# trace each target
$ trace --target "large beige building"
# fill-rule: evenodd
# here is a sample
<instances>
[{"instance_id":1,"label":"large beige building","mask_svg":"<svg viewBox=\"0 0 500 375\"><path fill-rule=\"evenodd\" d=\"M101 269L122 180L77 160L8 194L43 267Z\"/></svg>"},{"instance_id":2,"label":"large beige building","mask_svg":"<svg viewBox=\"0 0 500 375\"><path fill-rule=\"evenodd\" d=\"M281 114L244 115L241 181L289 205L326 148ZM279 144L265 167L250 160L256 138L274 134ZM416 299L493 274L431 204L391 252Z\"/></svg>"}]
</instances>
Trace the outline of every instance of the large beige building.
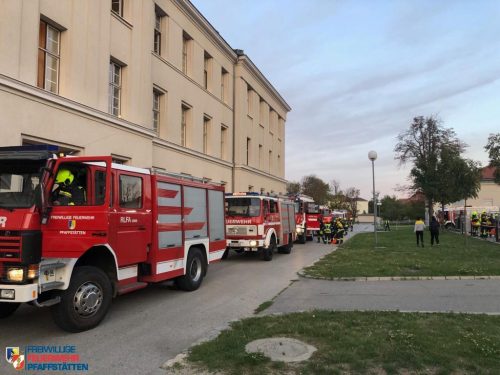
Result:
<instances>
[{"instance_id":1,"label":"large beige building","mask_svg":"<svg viewBox=\"0 0 500 375\"><path fill-rule=\"evenodd\" d=\"M232 48L188 0L0 0L0 146L47 143L59 145L65 151L83 155L112 155L115 161L141 167L154 167L225 183L227 191L242 191L285 192L285 120L290 107L243 51Z\"/></svg>"}]
</instances>

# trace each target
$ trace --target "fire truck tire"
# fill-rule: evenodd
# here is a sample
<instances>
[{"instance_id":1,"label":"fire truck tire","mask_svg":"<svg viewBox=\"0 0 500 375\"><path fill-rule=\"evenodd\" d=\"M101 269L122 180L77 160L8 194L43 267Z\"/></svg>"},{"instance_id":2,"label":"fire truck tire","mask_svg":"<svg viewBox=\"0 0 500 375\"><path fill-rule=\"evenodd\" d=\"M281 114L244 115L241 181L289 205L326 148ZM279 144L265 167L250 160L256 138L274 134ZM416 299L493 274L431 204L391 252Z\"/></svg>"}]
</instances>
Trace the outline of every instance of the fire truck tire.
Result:
<instances>
[{"instance_id":1,"label":"fire truck tire","mask_svg":"<svg viewBox=\"0 0 500 375\"><path fill-rule=\"evenodd\" d=\"M305 244L306 242L306 238L305 234L301 234L303 235L299 235L298 238L298 242L301 244Z\"/></svg>"},{"instance_id":2,"label":"fire truck tire","mask_svg":"<svg viewBox=\"0 0 500 375\"><path fill-rule=\"evenodd\" d=\"M80 332L94 328L102 321L110 308L112 297L112 288L111 283L108 277L103 271L98 268L90 266L82 266L74 269L68 289L61 292L61 302L51 307L51 312L55 323L62 329L69 332Z\"/></svg>"},{"instance_id":3,"label":"fire truck tire","mask_svg":"<svg viewBox=\"0 0 500 375\"><path fill-rule=\"evenodd\" d=\"M0 319L6 318L13 314L18 308L20 305L20 303L14 303L0 302Z\"/></svg>"},{"instance_id":4,"label":"fire truck tire","mask_svg":"<svg viewBox=\"0 0 500 375\"><path fill-rule=\"evenodd\" d=\"M291 233L290 235L289 233L288 244L278 249L278 252L284 254L290 254L293 247L293 238Z\"/></svg>"},{"instance_id":5,"label":"fire truck tire","mask_svg":"<svg viewBox=\"0 0 500 375\"><path fill-rule=\"evenodd\" d=\"M198 248L192 248L189 252L187 260L186 270L186 274L180 277L175 280L177 286L181 289L187 291L192 291L197 290L200 286L203 280L203 276L205 273L205 269L206 267L204 258L200 249Z\"/></svg>"},{"instance_id":6,"label":"fire truck tire","mask_svg":"<svg viewBox=\"0 0 500 375\"><path fill-rule=\"evenodd\" d=\"M262 248L261 252L261 256L262 260L267 261L271 261L273 258L274 253L276 250L276 239L274 235L272 235L270 241L269 246L266 248Z\"/></svg>"}]
</instances>

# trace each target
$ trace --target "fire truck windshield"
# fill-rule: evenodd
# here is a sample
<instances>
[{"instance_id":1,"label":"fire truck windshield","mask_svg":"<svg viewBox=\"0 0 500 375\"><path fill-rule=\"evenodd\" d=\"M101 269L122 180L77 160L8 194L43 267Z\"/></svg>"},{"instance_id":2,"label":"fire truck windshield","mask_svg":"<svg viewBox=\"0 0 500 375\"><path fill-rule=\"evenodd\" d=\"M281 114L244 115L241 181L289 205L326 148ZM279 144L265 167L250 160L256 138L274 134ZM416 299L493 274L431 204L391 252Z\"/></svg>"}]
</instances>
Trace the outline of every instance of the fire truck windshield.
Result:
<instances>
[{"instance_id":1,"label":"fire truck windshield","mask_svg":"<svg viewBox=\"0 0 500 375\"><path fill-rule=\"evenodd\" d=\"M42 165L40 161L34 161L24 160L20 161L12 160L0 160L0 208L12 209L19 208L27 208L33 206L35 202L35 189L39 186L40 176L40 168Z\"/></svg>"},{"instance_id":2,"label":"fire truck windshield","mask_svg":"<svg viewBox=\"0 0 500 375\"><path fill-rule=\"evenodd\" d=\"M256 217L260 216L260 204L261 200L258 198L230 198L226 199L226 215L231 216L235 216Z\"/></svg>"}]
</instances>

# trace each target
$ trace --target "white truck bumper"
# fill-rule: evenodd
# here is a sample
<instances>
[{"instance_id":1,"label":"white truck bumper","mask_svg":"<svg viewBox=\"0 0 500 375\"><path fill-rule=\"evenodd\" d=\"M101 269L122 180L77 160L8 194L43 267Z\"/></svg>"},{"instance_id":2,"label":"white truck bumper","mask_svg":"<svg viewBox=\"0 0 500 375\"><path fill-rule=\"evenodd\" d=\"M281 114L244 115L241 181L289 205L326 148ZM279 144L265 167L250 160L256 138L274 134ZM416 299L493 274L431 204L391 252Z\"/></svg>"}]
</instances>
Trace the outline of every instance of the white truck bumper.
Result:
<instances>
[{"instance_id":1,"label":"white truck bumper","mask_svg":"<svg viewBox=\"0 0 500 375\"><path fill-rule=\"evenodd\" d=\"M28 302L38 299L38 284L17 285L5 284L0 284L0 302L15 302L19 303Z\"/></svg>"},{"instance_id":2,"label":"white truck bumper","mask_svg":"<svg viewBox=\"0 0 500 375\"><path fill-rule=\"evenodd\" d=\"M245 239L243 240L227 240L227 247L232 248L242 248L247 251L256 251L261 247L265 246L265 240L263 239L256 240L252 239Z\"/></svg>"}]
</instances>

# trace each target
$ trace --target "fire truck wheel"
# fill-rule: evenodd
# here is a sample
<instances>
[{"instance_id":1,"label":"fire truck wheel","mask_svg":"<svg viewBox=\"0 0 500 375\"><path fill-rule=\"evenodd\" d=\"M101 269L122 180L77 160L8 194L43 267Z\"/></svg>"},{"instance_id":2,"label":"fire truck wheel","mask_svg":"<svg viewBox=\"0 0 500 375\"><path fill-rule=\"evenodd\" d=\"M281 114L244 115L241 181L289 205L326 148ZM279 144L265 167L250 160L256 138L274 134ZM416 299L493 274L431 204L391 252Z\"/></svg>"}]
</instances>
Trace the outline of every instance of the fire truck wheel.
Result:
<instances>
[{"instance_id":1,"label":"fire truck wheel","mask_svg":"<svg viewBox=\"0 0 500 375\"><path fill-rule=\"evenodd\" d=\"M20 303L14 303L0 302L0 319L2 318L6 318L13 314L17 309L20 305Z\"/></svg>"},{"instance_id":2,"label":"fire truck wheel","mask_svg":"<svg viewBox=\"0 0 500 375\"><path fill-rule=\"evenodd\" d=\"M200 249L196 248L192 248L189 252L187 260L186 269L186 274L176 279L176 283L179 288L186 291L192 291L197 290L200 286L202 282L205 269L205 263L204 258Z\"/></svg>"},{"instance_id":3,"label":"fire truck wheel","mask_svg":"<svg viewBox=\"0 0 500 375\"><path fill-rule=\"evenodd\" d=\"M299 235L298 238L298 242L301 244L305 244L306 242L306 238L305 234L301 234L303 235Z\"/></svg>"},{"instance_id":4,"label":"fire truck wheel","mask_svg":"<svg viewBox=\"0 0 500 375\"><path fill-rule=\"evenodd\" d=\"M267 261L271 261L273 258L273 256L277 246L276 245L276 239L274 235L271 236L271 237L269 246L266 248L262 248L261 255L262 260Z\"/></svg>"},{"instance_id":5,"label":"fire truck wheel","mask_svg":"<svg viewBox=\"0 0 500 375\"><path fill-rule=\"evenodd\" d=\"M289 234L288 243L288 244L278 249L278 252L281 253L286 254L290 254L293 247L293 239L292 234Z\"/></svg>"},{"instance_id":6,"label":"fire truck wheel","mask_svg":"<svg viewBox=\"0 0 500 375\"><path fill-rule=\"evenodd\" d=\"M98 268L89 266L82 266L74 269L69 288L60 294L61 302L51 307L51 312L54 320L57 325L64 330L70 332L81 332L96 327L103 319L107 313L111 304L112 296L112 289L110 280L104 272Z\"/></svg>"}]
</instances>

